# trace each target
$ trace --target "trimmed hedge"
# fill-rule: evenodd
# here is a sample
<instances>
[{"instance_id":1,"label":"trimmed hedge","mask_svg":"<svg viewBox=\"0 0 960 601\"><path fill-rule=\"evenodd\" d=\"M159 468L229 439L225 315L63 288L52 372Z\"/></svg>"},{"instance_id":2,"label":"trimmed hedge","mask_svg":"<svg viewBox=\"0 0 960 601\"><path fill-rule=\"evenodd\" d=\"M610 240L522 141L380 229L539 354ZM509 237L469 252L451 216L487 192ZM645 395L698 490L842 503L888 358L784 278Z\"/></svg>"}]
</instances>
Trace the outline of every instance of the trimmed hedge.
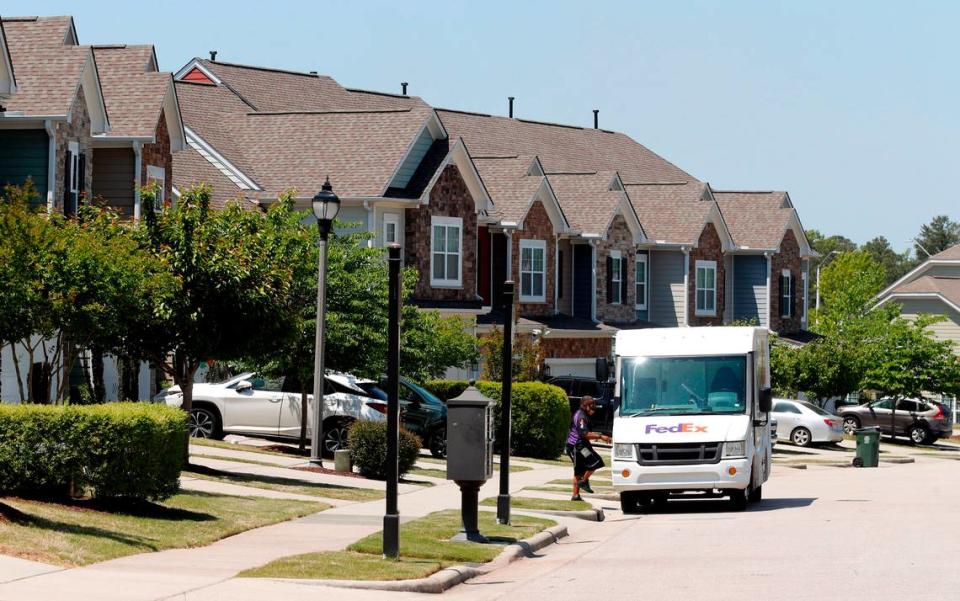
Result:
<instances>
[{"instance_id":1,"label":"trimmed hedge","mask_svg":"<svg viewBox=\"0 0 960 601\"><path fill-rule=\"evenodd\" d=\"M515 382L512 386L512 453L518 456L547 459L554 459L562 453L571 424L571 415L568 397L561 388L548 384L536 382ZM458 396L470 385L467 381L434 380L426 383L425 387L445 401ZM500 402L502 386L500 382L479 381L475 385L483 394L497 401L494 411L496 428L499 433L501 417L501 406Z\"/></svg>"},{"instance_id":2,"label":"trimmed hedge","mask_svg":"<svg viewBox=\"0 0 960 601\"><path fill-rule=\"evenodd\" d=\"M177 408L141 403L111 403L86 406L52 406L34 405L0 406L0 494L65 495L86 490L95 497L103 499L162 500L177 492L187 433L186 414Z\"/></svg>"},{"instance_id":3,"label":"trimmed hedge","mask_svg":"<svg viewBox=\"0 0 960 601\"><path fill-rule=\"evenodd\" d=\"M387 422L381 421L357 420L350 426L348 440L353 462L364 477L382 480L386 478L387 433ZM400 429L398 454L399 476L406 474L415 465L421 446L421 442L419 438L405 429Z\"/></svg>"}]
</instances>

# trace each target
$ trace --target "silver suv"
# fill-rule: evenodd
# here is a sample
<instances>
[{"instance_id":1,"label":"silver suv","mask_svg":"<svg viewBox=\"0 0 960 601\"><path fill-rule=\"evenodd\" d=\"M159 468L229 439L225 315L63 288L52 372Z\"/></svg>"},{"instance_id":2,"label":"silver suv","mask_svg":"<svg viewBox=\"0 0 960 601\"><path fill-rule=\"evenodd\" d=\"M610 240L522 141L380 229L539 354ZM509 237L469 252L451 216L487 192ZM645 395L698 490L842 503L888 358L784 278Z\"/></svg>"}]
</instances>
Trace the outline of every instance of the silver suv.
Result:
<instances>
[{"instance_id":1,"label":"silver suv","mask_svg":"<svg viewBox=\"0 0 960 601\"><path fill-rule=\"evenodd\" d=\"M878 427L883 434L902 435L907 436L914 444L931 444L940 438L952 436L952 422L949 408L941 403L920 399L901 399L896 401L890 397L858 406L842 406L838 412L842 419L845 432L851 434L861 427Z\"/></svg>"}]
</instances>

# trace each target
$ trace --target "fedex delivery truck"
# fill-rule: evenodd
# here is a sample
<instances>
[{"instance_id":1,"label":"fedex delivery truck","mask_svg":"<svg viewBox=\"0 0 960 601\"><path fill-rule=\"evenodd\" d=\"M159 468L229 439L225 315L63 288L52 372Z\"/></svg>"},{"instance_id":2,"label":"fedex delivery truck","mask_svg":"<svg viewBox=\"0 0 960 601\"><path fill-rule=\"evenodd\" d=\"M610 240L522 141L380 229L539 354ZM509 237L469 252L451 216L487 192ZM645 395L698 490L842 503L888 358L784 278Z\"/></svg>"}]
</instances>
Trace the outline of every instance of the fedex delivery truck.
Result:
<instances>
[{"instance_id":1,"label":"fedex delivery truck","mask_svg":"<svg viewBox=\"0 0 960 601\"><path fill-rule=\"evenodd\" d=\"M747 327L688 327L622 331L617 334L615 351L617 408L613 429L612 480L625 513L635 513L647 504L664 502L671 497L728 497L735 508L742 509L751 501L759 501L771 467L770 423L771 394L768 332L764 329Z\"/></svg>"}]
</instances>

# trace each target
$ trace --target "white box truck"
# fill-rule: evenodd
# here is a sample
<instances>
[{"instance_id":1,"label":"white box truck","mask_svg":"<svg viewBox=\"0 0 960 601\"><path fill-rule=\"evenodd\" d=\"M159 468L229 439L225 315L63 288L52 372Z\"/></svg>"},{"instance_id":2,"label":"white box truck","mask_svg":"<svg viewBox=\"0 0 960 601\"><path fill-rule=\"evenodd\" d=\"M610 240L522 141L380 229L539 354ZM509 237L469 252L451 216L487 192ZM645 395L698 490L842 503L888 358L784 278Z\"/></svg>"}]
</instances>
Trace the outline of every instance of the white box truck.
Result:
<instances>
[{"instance_id":1,"label":"white box truck","mask_svg":"<svg viewBox=\"0 0 960 601\"><path fill-rule=\"evenodd\" d=\"M616 335L615 352L617 409L613 425L612 481L625 513L635 513L648 504L664 503L671 496L729 497L734 507L742 510L751 501L759 501L771 468L771 453L769 412L771 408L770 370L768 333L765 329L746 327L688 327L621 331Z\"/></svg>"}]
</instances>

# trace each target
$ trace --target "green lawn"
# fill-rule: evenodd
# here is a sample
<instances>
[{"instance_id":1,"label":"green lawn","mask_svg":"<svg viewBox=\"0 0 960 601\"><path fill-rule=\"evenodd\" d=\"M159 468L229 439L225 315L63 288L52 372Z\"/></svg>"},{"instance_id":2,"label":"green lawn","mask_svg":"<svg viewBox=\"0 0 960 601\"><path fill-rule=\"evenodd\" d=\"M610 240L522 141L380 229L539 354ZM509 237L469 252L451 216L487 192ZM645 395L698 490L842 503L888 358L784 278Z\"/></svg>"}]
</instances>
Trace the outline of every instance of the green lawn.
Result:
<instances>
[{"instance_id":1,"label":"green lawn","mask_svg":"<svg viewBox=\"0 0 960 601\"><path fill-rule=\"evenodd\" d=\"M497 525L495 512L479 512L480 531L494 544L482 544L467 542L454 542L449 540L460 531L460 511L447 509L400 525L400 548L402 557L397 561L382 558L382 532L368 536L349 546L346 551L312 553L279 559L264 566L242 572L239 576L248 577L376 580L396 580L425 577L447 566L466 563L482 563L492 560L502 551L504 545L526 538L557 524L553 521L525 516L513 516L511 526Z\"/></svg>"},{"instance_id":2,"label":"green lawn","mask_svg":"<svg viewBox=\"0 0 960 601\"><path fill-rule=\"evenodd\" d=\"M304 480L255 474L239 473L228 472L204 466L191 465L188 471L182 472L185 476L277 491L308 495L331 499L359 501L367 501L383 498L385 493L379 490L309 482Z\"/></svg>"},{"instance_id":3,"label":"green lawn","mask_svg":"<svg viewBox=\"0 0 960 601\"><path fill-rule=\"evenodd\" d=\"M408 476L423 476L444 479L446 478L446 470L442 469L424 468L415 466L408 472Z\"/></svg>"},{"instance_id":4,"label":"green lawn","mask_svg":"<svg viewBox=\"0 0 960 601\"><path fill-rule=\"evenodd\" d=\"M323 503L242 497L183 491L160 504L146 503L124 509L87 501L67 502L52 502L0 496L0 553L63 566L79 566L137 553L176 548L204 546L222 538L254 528L284 521L329 508Z\"/></svg>"},{"instance_id":5,"label":"green lawn","mask_svg":"<svg viewBox=\"0 0 960 601\"><path fill-rule=\"evenodd\" d=\"M191 451L190 456L192 458L208 459L220 461L224 461L270 467L284 467L275 463L254 460L245 458L232 457L227 457Z\"/></svg>"},{"instance_id":6,"label":"green lawn","mask_svg":"<svg viewBox=\"0 0 960 601\"><path fill-rule=\"evenodd\" d=\"M290 458L300 456L299 452L295 448L291 448L292 453L285 453L266 449L257 446L251 445L232 443L219 440L195 438L190 438L190 446L213 447L247 452L251 452ZM308 453L301 456L307 457Z\"/></svg>"},{"instance_id":7,"label":"green lawn","mask_svg":"<svg viewBox=\"0 0 960 601\"><path fill-rule=\"evenodd\" d=\"M593 507L585 501L556 500L540 498L511 496L511 506L516 509L541 510L572 511L587 510ZM496 498L491 497L483 500L480 504L483 506L491 506L495 507L497 502Z\"/></svg>"}]
</instances>

